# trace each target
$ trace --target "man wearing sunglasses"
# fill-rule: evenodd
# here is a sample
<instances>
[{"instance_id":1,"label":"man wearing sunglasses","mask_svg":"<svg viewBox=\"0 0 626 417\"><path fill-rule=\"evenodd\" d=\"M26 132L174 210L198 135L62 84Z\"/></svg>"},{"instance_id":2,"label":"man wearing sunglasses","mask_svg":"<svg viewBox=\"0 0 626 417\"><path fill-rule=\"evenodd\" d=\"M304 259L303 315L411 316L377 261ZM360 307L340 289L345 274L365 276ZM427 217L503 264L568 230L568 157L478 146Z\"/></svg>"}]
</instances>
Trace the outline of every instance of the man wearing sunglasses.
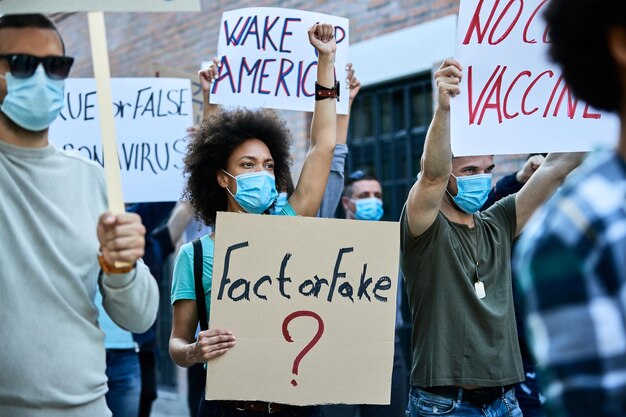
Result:
<instances>
[{"instance_id":1,"label":"man wearing sunglasses","mask_svg":"<svg viewBox=\"0 0 626 417\"><path fill-rule=\"evenodd\" d=\"M138 215L130 214L113 215L106 211L107 199L103 171L99 165L58 150L48 142L48 128L58 115L64 104L64 79L68 76L73 60L65 55L63 42L54 24L43 15L5 15L0 17L0 189L2 193L0 200L0 267L0 342L0 416L88 416L101 417L110 416L104 396L107 389L103 335L97 324L98 311L93 300L97 284L101 290L105 310L114 321L129 331L142 332L153 323L158 306L158 287L140 258L144 249L144 228Z\"/></svg>"}]
</instances>

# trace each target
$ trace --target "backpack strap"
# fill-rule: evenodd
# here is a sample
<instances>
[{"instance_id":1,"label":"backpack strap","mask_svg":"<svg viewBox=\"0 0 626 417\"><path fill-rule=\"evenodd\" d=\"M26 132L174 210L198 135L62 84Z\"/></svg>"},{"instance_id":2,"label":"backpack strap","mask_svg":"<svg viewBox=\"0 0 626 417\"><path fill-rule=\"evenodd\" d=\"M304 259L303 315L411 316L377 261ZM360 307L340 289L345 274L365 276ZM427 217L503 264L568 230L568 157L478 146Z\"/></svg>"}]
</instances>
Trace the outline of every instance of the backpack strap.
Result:
<instances>
[{"instance_id":1,"label":"backpack strap","mask_svg":"<svg viewBox=\"0 0 626 417\"><path fill-rule=\"evenodd\" d=\"M201 331L208 330L207 311L205 296L203 285L203 250L200 238L198 238L193 241L194 257L194 276L196 300L197 314L200 325Z\"/></svg>"}]
</instances>

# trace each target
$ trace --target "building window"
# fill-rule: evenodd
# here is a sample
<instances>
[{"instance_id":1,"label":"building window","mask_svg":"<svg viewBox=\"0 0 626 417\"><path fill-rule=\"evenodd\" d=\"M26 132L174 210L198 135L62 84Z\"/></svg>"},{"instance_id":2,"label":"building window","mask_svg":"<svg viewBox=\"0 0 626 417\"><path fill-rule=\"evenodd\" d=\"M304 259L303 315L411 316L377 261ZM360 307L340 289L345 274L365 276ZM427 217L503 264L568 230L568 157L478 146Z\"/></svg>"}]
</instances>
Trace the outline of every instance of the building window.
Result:
<instances>
[{"instance_id":1,"label":"building window","mask_svg":"<svg viewBox=\"0 0 626 417\"><path fill-rule=\"evenodd\" d=\"M420 168L420 160L427 130L433 113L432 84L430 72L370 88L364 88L353 103L348 142L349 154L346 163L346 175L358 169L366 170L378 176L382 184L385 213L384 220L397 221L410 189Z\"/></svg>"}]
</instances>

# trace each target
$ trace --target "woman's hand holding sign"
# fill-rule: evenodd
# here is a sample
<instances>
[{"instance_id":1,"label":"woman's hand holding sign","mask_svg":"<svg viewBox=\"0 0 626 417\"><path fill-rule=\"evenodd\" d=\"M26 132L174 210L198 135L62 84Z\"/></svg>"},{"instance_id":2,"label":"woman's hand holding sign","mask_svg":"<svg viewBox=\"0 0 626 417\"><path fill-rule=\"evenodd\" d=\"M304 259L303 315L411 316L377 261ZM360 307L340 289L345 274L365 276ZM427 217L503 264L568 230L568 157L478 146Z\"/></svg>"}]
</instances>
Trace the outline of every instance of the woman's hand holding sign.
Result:
<instances>
[{"instance_id":1,"label":"woman's hand holding sign","mask_svg":"<svg viewBox=\"0 0 626 417\"><path fill-rule=\"evenodd\" d=\"M197 341L190 346L188 358L190 363L203 363L222 355L235 345L235 338L230 331L219 329L211 329L199 332Z\"/></svg>"}]
</instances>

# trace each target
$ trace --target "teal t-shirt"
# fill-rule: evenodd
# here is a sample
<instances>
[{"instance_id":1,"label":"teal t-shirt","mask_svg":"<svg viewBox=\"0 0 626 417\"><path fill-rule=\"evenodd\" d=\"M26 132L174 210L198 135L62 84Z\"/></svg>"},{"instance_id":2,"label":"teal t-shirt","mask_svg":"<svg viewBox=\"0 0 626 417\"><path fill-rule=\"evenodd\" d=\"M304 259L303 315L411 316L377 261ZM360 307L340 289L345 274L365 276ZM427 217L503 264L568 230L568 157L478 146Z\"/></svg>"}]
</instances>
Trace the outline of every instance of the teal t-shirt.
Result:
<instances>
[{"instance_id":1,"label":"teal t-shirt","mask_svg":"<svg viewBox=\"0 0 626 417\"><path fill-rule=\"evenodd\" d=\"M182 246L176 258L174 267L171 297L171 303L173 304L178 300L196 300L194 276L194 252L192 242L188 242ZM207 321L209 317L211 298L212 276L214 254L214 241L209 235L205 235L200 240L202 245L203 255L203 285L207 309ZM293 216L298 215L287 201L281 212L277 215Z\"/></svg>"}]
</instances>

